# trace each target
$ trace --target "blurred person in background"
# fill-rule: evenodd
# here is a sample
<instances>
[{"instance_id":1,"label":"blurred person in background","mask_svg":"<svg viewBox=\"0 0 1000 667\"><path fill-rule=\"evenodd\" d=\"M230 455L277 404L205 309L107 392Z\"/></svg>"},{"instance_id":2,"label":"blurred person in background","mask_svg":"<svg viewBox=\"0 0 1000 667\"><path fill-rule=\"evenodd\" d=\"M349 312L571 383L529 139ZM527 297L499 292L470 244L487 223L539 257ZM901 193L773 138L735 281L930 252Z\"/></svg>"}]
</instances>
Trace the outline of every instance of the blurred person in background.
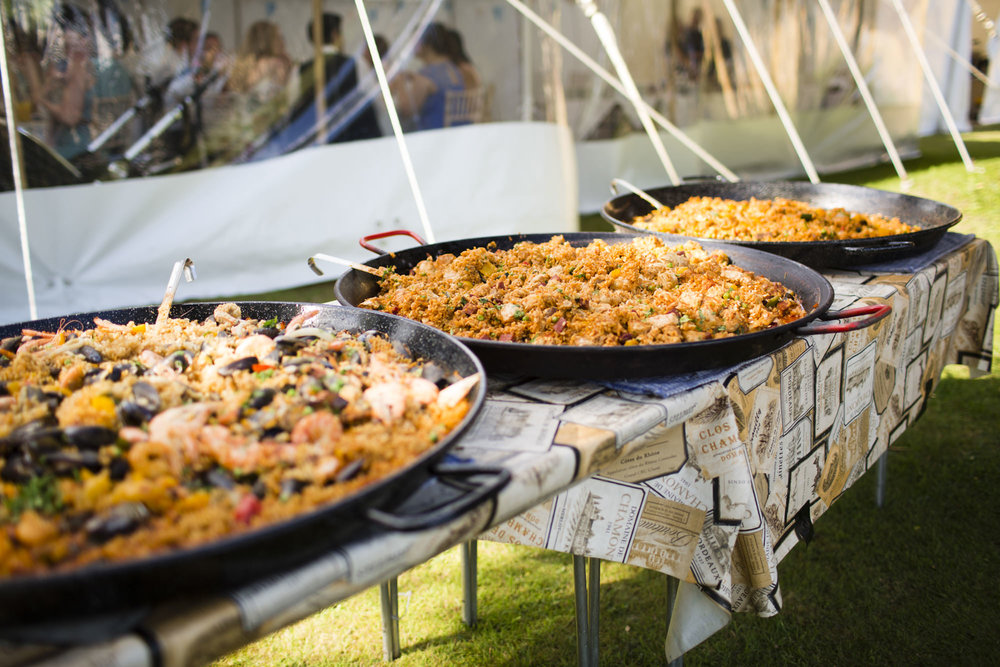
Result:
<instances>
[{"instance_id":1,"label":"blurred person in background","mask_svg":"<svg viewBox=\"0 0 1000 667\"><path fill-rule=\"evenodd\" d=\"M387 136L393 134L391 123L381 90L379 90L375 95L372 105L377 121L381 136ZM381 34L374 34L373 39L375 46L381 60L383 60L383 66L387 66L385 59L389 51L390 46L387 38ZM363 59L366 66L370 71L374 66L372 60L371 54L366 47L363 53L364 57Z\"/></svg>"},{"instance_id":2,"label":"blurred person in background","mask_svg":"<svg viewBox=\"0 0 1000 667\"><path fill-rule=\"evenodd\" d=\"M231 69L226 88L230 91L246 95L254 101L263 105L277 98L287 96L287 88L292 80L293 70L293 63L286 50L284 39L278 26L270 21L257 21L250 26Z\"/></svg>"},{"instance_id":3,"label":"blurred person in background","mask_svg":"<svg viewBox=\"0 0 1000 667\"><path fill-rule=\"evenodd\" d=\"M55 31L41 61L42 75L40 81L32 81L32 103L48 117L46 140L64 159L71 160L83 154L92 137L90 125L93 109L94 87L97 81L92 58L94 52L91 22L88 17L78 6L66 4L57 10L55 17Z\"/></svg>"},{"instance_id":4,"label":"blurred person in background","mask_svg":"<svg viewBox=\"0 0 1000 667\"><path fill-rule=\"evenodd\" d=\"M424 64L418 71L404 71L396 75L390 83L394 101L399 115L408 119L410 129L423 130L444 127L445 101L449 91L464 91L464 80L460 71L451 59L449 29L437 22L428 25L415 50L416 55Z\"/></svg>"},{"instance_id":5,"label":"blurred person in background","mask_svg":"<svg viewBox=\"0 0 1000 667\"><path fill-rule=\"evenodd\" d=\"M262 137L287 114L298 87L297 71L286 50L285 41L277 24L262 19L249 27L232 64L222 93L227 101L225 113L206 128L206 138L213 161L225 163L238 155L251 144Z\"/></svg>"},{"instance_id":6,"label":"blurred person in background","mask_svg":"<svg viewBox=\"0 0 1000 667\"><path fill-rule=\"evenodd\" d=\"M321 18L320 31L324 76L324 99L327 113L357 88L358 80L355 61L342 53L341 15L326 11ZM310 131L316 127L316 67L315 58L308 58L299 67L300 93L291 114L292 122L310 126L303 131ZM358 140L382 136L374 110L370 104L365 106L338 131L334 131L329 138L328 143ZM314 45L315 26L310 19L306 30L309 41ZM333 113L332 118L338 117Z\"/></svg>"},{"instance_id":7,"label":"blurred person in background","mask_svg":"<svg viewBox=\"0 0 1000 667\"><path fill-rule=\"evenodd\" d=\"M479 73L466 52L461 34L456 29L448 29L449 56L452 61L458 68L461 73L466 90L472 90L480 87L482 83Z\"/></svg>"}]
</instances>

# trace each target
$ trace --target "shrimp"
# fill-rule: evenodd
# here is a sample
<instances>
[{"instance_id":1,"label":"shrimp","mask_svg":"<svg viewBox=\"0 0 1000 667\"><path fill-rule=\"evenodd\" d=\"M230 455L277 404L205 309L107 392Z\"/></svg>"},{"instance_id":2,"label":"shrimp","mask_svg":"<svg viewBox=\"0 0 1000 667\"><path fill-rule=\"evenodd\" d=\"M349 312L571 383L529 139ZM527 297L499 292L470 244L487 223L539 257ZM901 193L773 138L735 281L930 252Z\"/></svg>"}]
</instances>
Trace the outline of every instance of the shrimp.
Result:
<instances>
[{"instance_id":1,"label":"shrimp","mask_svg":"<svg viewBox=\"0 0 1000 667\"><path fill-rule=\"evenodd\" d=\"M385 424L389 424L402 417L405 412L407 395L406 386L400 382L384 382L371 386L363 392L363 398L370 404L373 417Z\"/></svg>"},{"instance_id":2,"label":"shrimp","mask_svg":"<svg viewBox=\"0 0 1000 667\"><path fill-rule=\"evenodd\" d=\"M234 303L229 302L220 304L213 310L213 317L220 325L227 326L232 326L238 323L241 317L241 309Z\"/></svg>"},{"instance_id":3,"label":"shrimp","mask_svg":"<svg viewBox=\"0 0 1000 667\"><path fill-rule=\"evenodd\" d=\"M163 473L163 465L173 476L178 477L182 474L184 466L184 460L180 451L166 442L155 440L147 440L133 444L126 456L133 470L148 478L153 478Z\"/></svg>"},{"instance_id":4,"label":"shrimp","mask_svg":"<svg viewBox=\"0 0 1000 667\"><path fill-rule=\"evenodd\" d=\"M286 328L286 332L290 332L301 327L305 321L319 313L319 309L313 309L311 310L306 310L293 317L289 322Z\"/></svg>"},{"instance_id":5,"label":"shrimp","mask_svg":"<svg viewBox=\"0 0 1000 667\"><path fill-rule=\"evenodd\" d=\"M98 329L104 331L113 331L125 333L131 332L134 326L132 323L125 325L121 325L98 317L94 317L94 322Z\"/></svg>"},{"instance_id":6,"label":"shrimp","mask_svg":"<svg viewBox=\"0 0 1000 667\"><path fill-rule=\"evenodd\" d=\"M144 349L139 355L139 361L147 368L153 368L159 365L163 360L165 358L154 351L149 349Z\"/></svg>"},{"instance_id":7,"label":"shrimp","mask_svg":"<svg viewBox=\"0 0 1000 667\"><path fill-rule=\"evenodd\" d=\"M310 444L325 452L332 452L334 447L341 438L343 430L340 420L330 412L320 411L309 414L298 421L292 429L290 440L294 444Z\"/></svg>"},{"instance_id":8,"label":"shrimp","mask_svg":"<svg viewBox=\"0 0 1000 667\"><path fill-rule=\"evenodd\" d=\"M220 425L206 425L200 432L198 436L200 451L212 457L223 466L229 469L253 470L259 468L264 461L264 451L259 442L248 443L246 438L232 433L228 427Z\"/></svg>"},{"instance_id":9,"label":"shrimp","mask_svg":"<svg viewBox=\"0 0 1000 667\"><path fill-rule=\"evenodd\" d=\"M427 405L436 401L440 393L437 386L432 382L423 378L414 377L410 377L407 383L407 387L410 398L420 405Z\"/></svg>"},{"instance_id":10,"label":"shrimp","mask_svg":"<svg viewBox=\"0 0 1000 667\"><path fill-rule=\"evenodd\" d=\"M250 336L242 340L235 348L235 357L238 358L252 356L262 360L275 349L276 345L273 339L265 335L258 334Z\"/></svg>"},{"instance_id":11,"label":"shrimp","mask_svg":"<svg viewBox=\"0 0 1000 667\"><path fill-rule=\"evenodd\" d=\"M149 423L149 438L169 445L173 448L183 452L190 461L196 460L200 452L201 448L199 440L202 429L211 415L220 404L219 402L207 402L184 405L168 409L156 415Z\"/></svg>"}]
</instances>

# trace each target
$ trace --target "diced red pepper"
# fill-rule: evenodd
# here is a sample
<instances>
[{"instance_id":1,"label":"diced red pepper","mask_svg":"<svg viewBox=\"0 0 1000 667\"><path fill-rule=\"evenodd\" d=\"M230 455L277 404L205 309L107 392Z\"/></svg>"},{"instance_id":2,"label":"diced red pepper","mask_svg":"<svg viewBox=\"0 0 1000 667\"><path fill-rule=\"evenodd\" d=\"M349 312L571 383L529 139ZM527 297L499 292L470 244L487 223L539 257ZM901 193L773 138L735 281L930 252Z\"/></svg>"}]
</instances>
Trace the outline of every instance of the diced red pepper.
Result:
<instances>
[{"instance_id":1,"label":"diced red pepper","mask_svg":"<svg viewBox=\"0 0 1000 667\"><path fill-rule=\"evenodd\" d=\"M260 372L266 370L275 368L275 365L256 363L258 364L253 364L251 368L253 372Z\"/></svg>"},{"instance_id":2,"label":"diced red pepper","mask_svg":"<svg viewBox=\"0 0 1000 667\"><path fill-rule=\"evenodd\" d=\"M261 512L262 505L259 499L252 493L248 493L239 500L234 511L234 518L238 521L245 524L249 524L252 518Z\"/></svg>"}]
</instances>

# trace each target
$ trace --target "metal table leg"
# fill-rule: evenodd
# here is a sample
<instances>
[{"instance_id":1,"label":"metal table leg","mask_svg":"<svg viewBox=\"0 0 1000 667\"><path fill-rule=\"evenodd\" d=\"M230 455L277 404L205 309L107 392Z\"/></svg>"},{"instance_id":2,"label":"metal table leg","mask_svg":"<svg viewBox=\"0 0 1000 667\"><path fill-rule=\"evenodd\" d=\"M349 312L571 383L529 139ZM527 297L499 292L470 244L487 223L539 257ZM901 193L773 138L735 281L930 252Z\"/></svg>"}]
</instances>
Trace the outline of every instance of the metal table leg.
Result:
<instances>
[{"instance_id":1,"label":"metal table leg","mask_svg":"<svg viewBox=\"0 0 1000 667\"><path fill-rule=\"evenodd\" d=\"M382 620L383 646L383 659L388 662L397 659L401 656L399 629L398 598L398 583L395 577L380 584L380 596Z\"/></svg>"},{"instance_id":2,"label":"metal table leg","mask_svg":"<svg viewBox=\"0 0 1000 667\"><path fill-rule=\"evenodd\" d=\"M471 540L461 544L462 579L464 600L463 611L463 622L470 627L475 627L477 620L477 540Z\"/></svg>"},{"instance_id":3,"label":"metal table leg","mask_svg":"<svg viewBox=\"0 0 1000 667\"><path fill-rule=\"evenodd\" d=\"M590 643L588 629L589 616L588 611L587 579L586 574L586 557L573 555L573 560L577 634L578 656L578 663L580 667L597 667L591 665L588 647Z\"/></svg>"},{"instance_id":4,"label":"metal table leg","mask_svg":"<svg viewBox=\"0 0 1000 667\"><path fill-rule=\"evenodd\" d=\"M577 628L578 662L581 667L596 667L599 663L598 651L599 635L599 604L600 560L574 555L574 580Z\"/></svg>"},{"instance_id":5,"label":"metal table leg","mask_svg":"<svg viewBox=\"0 0 1000 667\"><path fill-rule=\"evenodd\" d=\"M876 465L876 506L880 508L883 507L885 499L885 492L887 481L887 464L888 448L879 458Z\"/></svg>"},{"instance_id":6,"label":"metal table leg","mask_svg":"<svg viewBox=\"0 0 1000 667\"><path fill-rule=\"evenodd\" d=\"M599 664L599 615L600 611L599 602L600 574L600 559L594 558L586 558L589 564L588 627L589 638L588 651L590 658L590 664L595 667Z\"/></svg>"}]
</instances>

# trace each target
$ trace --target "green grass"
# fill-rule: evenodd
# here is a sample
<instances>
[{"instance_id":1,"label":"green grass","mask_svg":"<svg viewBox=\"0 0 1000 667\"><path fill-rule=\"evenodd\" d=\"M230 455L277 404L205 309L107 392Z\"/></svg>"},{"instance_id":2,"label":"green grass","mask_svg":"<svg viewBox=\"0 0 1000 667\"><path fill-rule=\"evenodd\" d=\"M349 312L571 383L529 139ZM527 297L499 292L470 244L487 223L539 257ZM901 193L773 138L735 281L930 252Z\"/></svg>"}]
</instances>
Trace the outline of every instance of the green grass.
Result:
<instances>
[{"instance_id":1,"label":"green grass","mask_svg":"<svg viewBox=\"0 0 1000 667\"><path fill-rule=\"evenodd\" d=\"M730 625L684 656L685 665L727 665L994 664L1000 659L1000 607L996 600L1000 562L1000 518L994 506L1000 461L1000 368L995 335L993 373L971 381L964 367L948 367L922 418L890 448L885 506L875 508L875 473L864 476L817 521L814 541L796 546L779 566L784 610L770 619L739 613ZM483 542L479 543L479 624L471 630L462 624L459 552L453 549L399 576L402 656L397 665L576 665L576 650L572 563L570 555ZM382 662L378 590L371 589L218 661L218 665L367 665ZM1000 248L1000 130L989 128L964 135L977 172L967 173L950 136L929 137L921 141L922 157L904 162L912 182L907 192L949 203L965 213L956 231L978 234ZM600 654L605 665L652 665L664 663L666 576L646 570L604 562L601 581ZM891 164L847 173L823 175L825 180L903 191ZM259 298L317 300L307 291L286 290ZM602 229L600 220L590 216L580 223L583 229Z\"/></svg>"}]
</instances>

